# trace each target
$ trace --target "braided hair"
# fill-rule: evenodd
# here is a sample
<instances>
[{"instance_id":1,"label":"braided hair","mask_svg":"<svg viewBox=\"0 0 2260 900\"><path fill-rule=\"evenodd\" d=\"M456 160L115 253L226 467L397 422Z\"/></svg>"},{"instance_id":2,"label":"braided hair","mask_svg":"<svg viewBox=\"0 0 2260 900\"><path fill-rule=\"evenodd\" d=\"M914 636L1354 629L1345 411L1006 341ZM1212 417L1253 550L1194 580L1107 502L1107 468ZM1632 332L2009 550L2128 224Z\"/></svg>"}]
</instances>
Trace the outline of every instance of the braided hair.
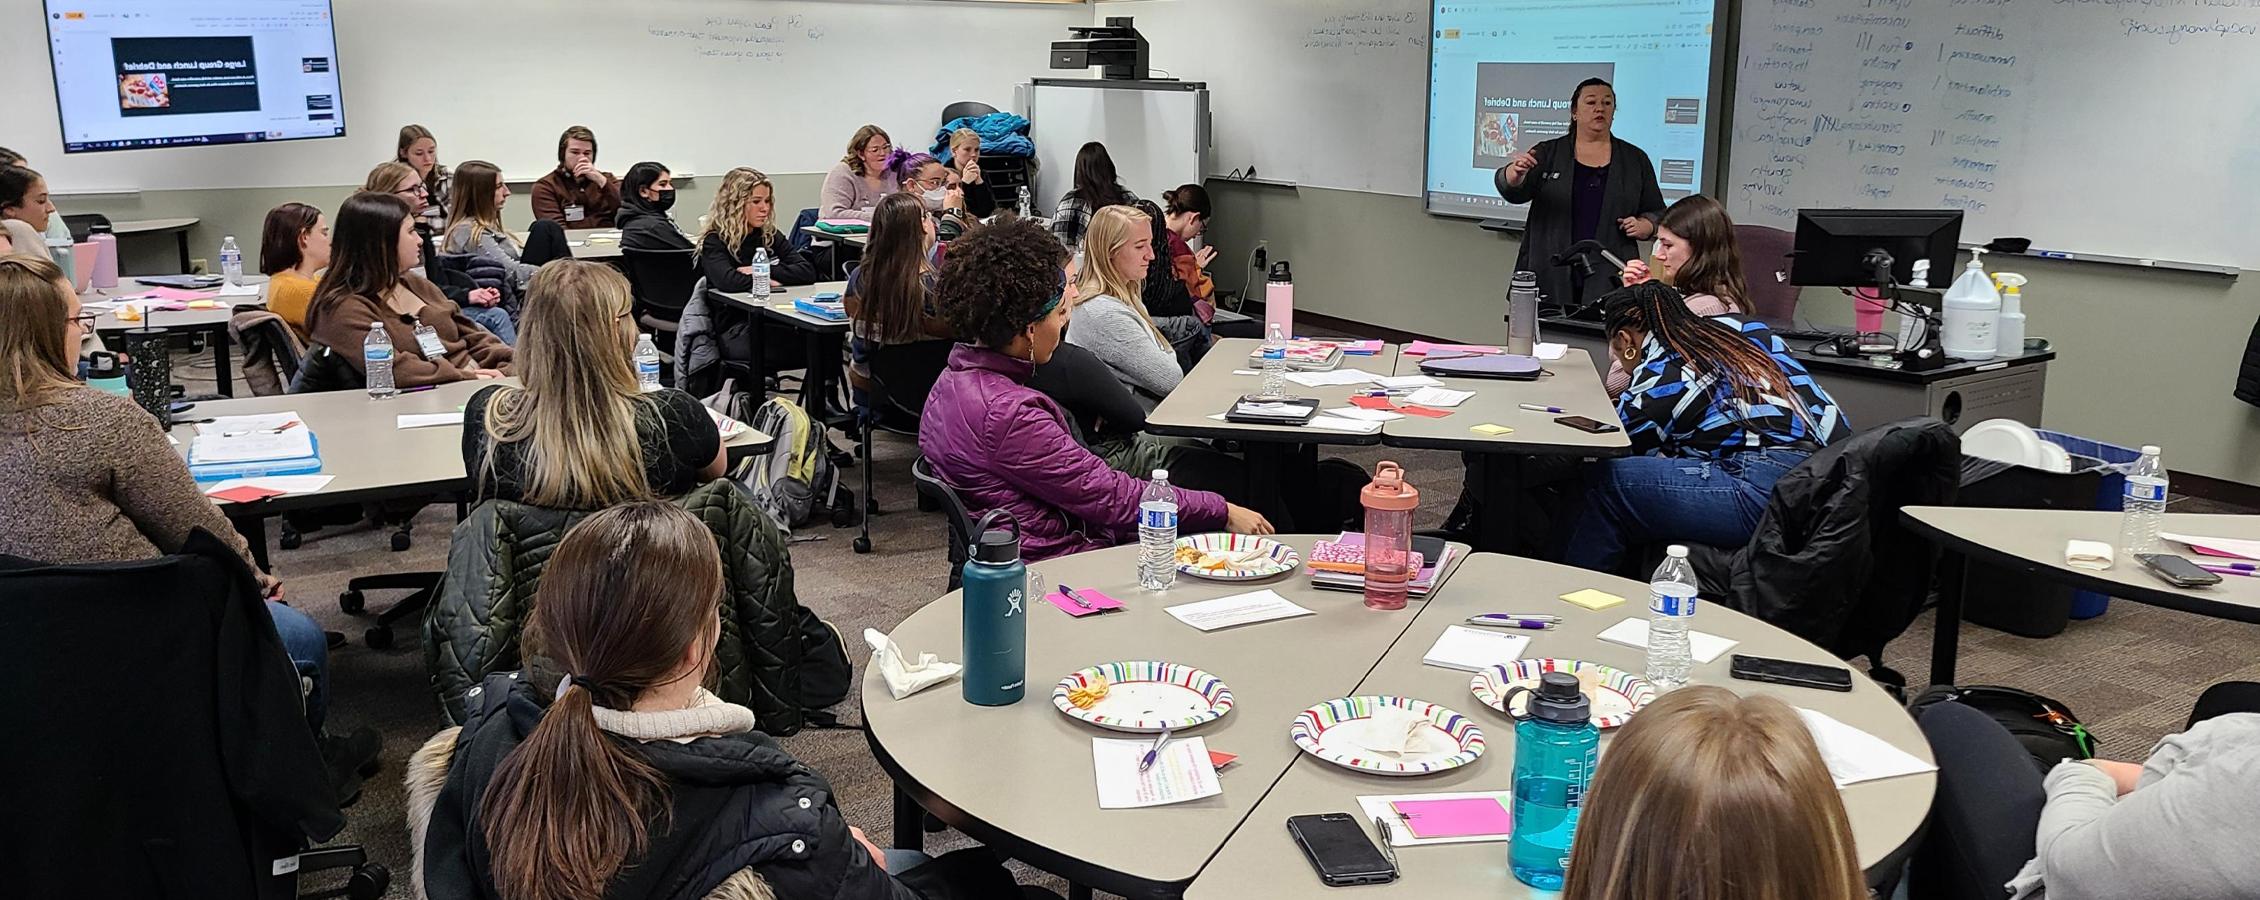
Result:
<instances>
[{"instance_id":1,"label":"braided hair","mask_svg":"<svg viewBox=\"0 0 2260 900\"><path fill-rule=\"evenodd\" d=\"M1769 393L1788 400L1799 416L1805 415L1788 378L1769 353L1728 324L1699 315L1689 309L1681 295L1671 286L1652 281L1614 290L1602 298L1605 314L1605 330L1611 338L1625 329L1641 329L1684 362L1687 367L1716 378L1714 392L1751 404L1765 403L1762 394Z\"/></svg>"}]
</instances>

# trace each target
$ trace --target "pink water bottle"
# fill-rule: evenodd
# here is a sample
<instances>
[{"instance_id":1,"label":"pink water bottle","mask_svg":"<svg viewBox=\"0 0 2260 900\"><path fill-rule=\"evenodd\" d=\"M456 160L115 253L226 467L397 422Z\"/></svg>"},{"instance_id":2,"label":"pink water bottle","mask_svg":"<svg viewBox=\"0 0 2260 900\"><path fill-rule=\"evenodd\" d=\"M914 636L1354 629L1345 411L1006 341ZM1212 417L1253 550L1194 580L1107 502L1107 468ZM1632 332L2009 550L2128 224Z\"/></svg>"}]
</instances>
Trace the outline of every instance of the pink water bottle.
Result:
<instances>
[{"instance_id":1,"label":"pink water bottle","mask_svg":"<svg viewBox=\"0 0 2260 900\"><path fill-rule=\"evenodd\" d=\"M1860 334L1882 333L1884 316L1887 307L1878 290L1874 288L1854 288L1853 293L1855 300L1855 327Z\"/></svg>"},{"instance_id":2,"label":"pink water bottle","mask_svg":"<svg viewBox=\"0 0 2260 900\"><path fill-rule=\"evenodd\" d=\"M1291 340L1297 335L1293 327L1293 287L1288 261L1282 260L1273 264L1267 279L1265 306L1265 333L1269 335L1271 326L1278 325L1281 334Z\"/></svg>"},{"instance_id":3,"label":"pink water bottle","mask_svg":"<svg viewBox=\"0 0 2260 900\"><path fill-rule=\"evenodd\" d=\"M97 289L108 289L117 287L119 282L116 238L108 224L98 222L92 226L88 242L95 245L95 260L90 285Z\"/></svg>"},{"instance_id":4,"label":"pink water bottle","mask_svg":"<svg viewBox=\"0 0 2260 900\"><path fill-rule=\"evenodd\" d=\"M1364 544L1364 602L1370 609L1397 610L1406 607L1407 587L1414 574L1411 563L1411 521L1419 500L1418 491L1405 481L1402 467L1394 461L1383 461L1377 464L1373 481L1360 492L1365 515Z\"/></svg>"}]
</instances>

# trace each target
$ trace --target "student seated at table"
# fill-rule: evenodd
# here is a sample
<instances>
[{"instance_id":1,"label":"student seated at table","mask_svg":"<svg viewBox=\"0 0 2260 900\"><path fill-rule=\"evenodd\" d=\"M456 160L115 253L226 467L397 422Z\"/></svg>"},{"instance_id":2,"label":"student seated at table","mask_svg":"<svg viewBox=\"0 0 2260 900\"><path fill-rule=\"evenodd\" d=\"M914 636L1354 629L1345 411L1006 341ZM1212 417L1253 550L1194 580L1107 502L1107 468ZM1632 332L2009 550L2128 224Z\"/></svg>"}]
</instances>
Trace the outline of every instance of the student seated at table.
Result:
<instances>
[{"instance_id":1,"label":"student seated at table","mask_svg":"<svg viewBox=\"0 0 2260 900\"><path fill-rule=\"evenodd\" d=\"M1934 878L1959 881L1957 894L1988 887L2013 900L2221 900L2252 897L2260 879L2260 855L2253 852L2251 824L2260 820L2260 684L2225 681L2201 694L2182 732L2163 737L2140 763L2095 759L2054 761L2044 776L2031 750L1990 715L1958 702L1941 702L1923 709L1919 721L1940 768L1939 800L1923 847L1917 851L1912 888L1944 892L1950 885L1928 883Z\"/></svg>"},{"instance_id":2,"label":"student seated at table","mask_svg":"<svg viewBox=\"0 0 2260 900\"><path fill-rule=\"evenodd\" d=\"M982 139L974 129L960 127L950 135L946 163L949 168L950 182L961 190L965 199L965 208L975 219L986 219L996 212L999 201L979 165Z\"/></svg>"},{"instance_id":3,"label":"student seated at table","mask_svg":"<svg viewBox=\"0 0 2260 900\"><path fill-rule=\"evenodd\" d=\"M1182 370L1189 373L1215 339L1210 326L1214 313L1213 305L1196 301L1187 287L1174 273L1175 261L1170 255L1166 215L1160 206L1148 200L1141 200L1133 206L1144 216L1149 228L1151 254L1141 286L1140 299L1155 324L1170 340Z\"/></svg>"},{"instance_id":4,"label":"student seated at table","mask_svg":"<svg viewBox=\"0 0 2260 900\"><path fill-rule=\"evenodd\" d=\"M774 186L766 174L748 167L735 167L724 175L714 196L699 241L697 260L710 288L727 292L742 292L751 289L751 266L756 250L767 249L770 261L770 279L773 286L804 286L821 281L816 264L793 246L789 236L776 226Z\"/></svg>"},{"instance_id":5,"label":"student seated at table","mask_svg":"<svg viewBox=\"0 0 2260 900\"><path fill-rule=\"evenodd\" d=\"M23 165L0 167L0 226L11 246L12 253L45 259L49 256L46 243L51 224L59 222L44 177Z\"/></svg>"},{"instance_id":6,"label":"student seated at table","mask_svg":"<svg viewBox=\"0 0 2260 900\"><path fill-rule=\"evenodd\" d=\"M560 233L537 225L534 234L547 234L543 249L524 244L501 223L502 211L512 193L497 166L482 160L468 160L457 168L448 229L438 249L443 256L464 258L468 273L480 283L480 290L463 309L467 316L510 344L516 343L516 317L523 309L527 282L545 262L570 256Z\"/></svg>"},{"instance_id":7,"label":"student seated at table","mask_svg":"<svg viewBox=\"0 0 2260 900\"><path fill-rule=\"evenodd\" d=\"M520 341L513 358L520 386L492 385L473 394L464 408L463 457L480 496L564 509L592 509L640 498L677 495L724 475L725 453L716 423L694 397L676 389L640 392L633 356L638 336L628 282L616 269L601 263L565 259L544 267L532 280Z\"/></svg>"},{"instance_id":8,"label":"student seated at table","mask_svg":"<svg viewBox=\"0 0 2260 900\"><path fill-rule=\"evenodd\" d=\"M947 368L926 401L919 431L919 448L938 476L957 491L976 516L990 509L1009 509L1022 525L1026 557L1035 560L1134 541L1137 509L1145 481L1115 469L1077 442L1058 404L1026 384L1033 370L1049 360L1067 323L1066 308L1074 299L1066 249L1034 222L1018 219L974 231L953 245L938 280L937 302L942 314L965 340L952 349ZM1191 489L1177 485L1181 531L1192 533L1221 529L1265 535L1273 529L1267 519L1212 492Z\"/></svg>"},{"instance_id":9,"label":"student seated at table","mask_svg":"<svg viewBox=\"0 0 2260 900\"><path fill-rule=\"evenodd\" d=\"M592 130L575 124L560 135L557 149L558 167L538 180L533 187L532 209L535 219L552 221L567 229L600 229L613 227L621 201L621 186L617 177L596 168L597 142Z\"/></svg>"},{"instance_id":10,"label":"student seated at table","mask_svg":"<svg viewBox=\"0 0 2260 900\"><path fill-rule=\"evenodd\" d=\"M1621 276L1622 284L1631 285L1654 279L1678 289L1689 309L1702 316L1746 314L1743 263L1733 231L1734 225L1725 208L1713 198L1698 194L1681 198L1665 210L1656 230L1653 250L1654 268L1637 259L1629 262ZM1619 395L1631 384L1631 375L1614 359L1604 381L1612 397Z\"/></svg>"},{"instance_id":11,"label":"student seated at table","mask_svg":"<svg viewBox=\"0 0 2260 900\"><path fill-rule=\"evenodd\" d=\"M1122 382L1158 402L1176 388L1185 374L1170 337L1142 303L1143 283L1154 255L1149 218L1129 206L1112 206L1101 210L1091 218L1078 288L1079 299L1073 306L1067 340L1091 351L1108 363Z\"/></svg>"},{"instance_id":12,"label":"student seated at table","mask_svg":"<svg viewBox=\"0 0 2260 900\"><path fill-rule=\"evenodd\" d=\"M408 780L411 840L420 895L434 900L615 897L798 898L873 900L1001 896L1013 890L1010 876L992 857L931 862L922 854L884 852L844 819L830 783L757 728L753 712L707 691L723 629L715 611L726 585L713 537L697 517L662 501L646 501L606 508L571 528L550 558L532 605L530 635L541 665L487 684L509 692L481 708L467 724L442 730L413 755Z\"/></svg>"},{"instance_id":13,"label":"student seated at table","mask_svg":"<svg viewBox=\"0 0 2260 900\"><path fill-rule=\"evenodd\" d=\"M1567 536L1566 563L1605 572L1615 572L1628 547L1664 542L1697 543L1734 549L1748 543L1777 480L1846 429L1840 411L1830 396L1762 322L1695 315L1672 287L1650 282L1616 290L1604 298L1610 353L1631 372L1632 384L1616 404L1634 455L1597 461L1587 466L1584 504Z\"/></svg>"},{"instance_id":14,"label":"student seated at table","mask_svg":"<svg viewBox=\"0 0 2260 900\"><path fill-rule=\"evenodd\" d=\"M1060 198L1050 225L1052 231L1062 244L1072 250L1082 245L1093 214L1106 207L1133 205L1139 199L1121 184L1111 157L1103 144L1093 141L1082 146L1078 152L1071 181L1072 189Z\"/></svg>"},{"instance_id":15,"label":"student seated at table","mask_svg":"<svg viewBox=\"0 0 2260 900\"><path fill-rule=\"evenodd\" d=\"M140 560L178 552L193 529L202 529L227 544L256 571L250 546L191 478L182 457L153 419L129 398L102 392L78 382L75 350L92 321L58 267L42 257L0 256L0 436L0 477L9 487L0 505L0 554L62 564ZM256 575L285 650L311 685L305 712L319 734L328 702L327 643L323 630L304 613L283 604L283 583L262 571ZM347 738L323 738L323 749L342 800L357 789L360 770L375 762L379 744L376 732L363 728ZM131 673L131 660L112 660L120 672Z\"/></svg>"},{"instance_id":16,"label":"student seated at table","mask_svg":"<svg viewBox=\"0 0 2260 900\"><path fill-rule=\"evenodd\" d=\"M645 161L633 165L621 181L622 205L616 218L621 234L620 245L623 250L656 251L688 251L694 246L670 215L677 196L669 168L657 162Z\"/></svg>"},{"instance_id":17,"label":"student seated at table","mask_svg":"<svg viewBox=\"0 0 2260 900\"><path fill-rule=\"evenodd\" d=\"M443 228L445 211L448 204L451 179L449 169L438 161L436 138L422 125L410 124L400 128L396 145L396 161L411 166L417 173L428 194L429 203L416 211L434 229Z\"/></svg>"},{"instance_id":18,"label":"student seated at table","mask_svg":"<svg viewBox=\"0 0 2260 900\"><path fill-rule=\"evenodd\" d=\"M1163 193L1164 223L1167 230L1168 249L1172 272L1185 286L1195 302L1212 303L1214 298L1214 282L1206 271L1218 253L1214 247L1205 245L1196 252L1188 242L1202 237L1212 217L1211 201L1203 185L1189 183Z\"/></svg>"},{"instance_id":19,"label":"student seated at table","mask_svg":"<svg viewBox=\"0 0 2260 900\"><path fill-rule=\"evenodd\" d=\"M1769 695L1738 696L1723 687L1696 684L1667 693L1622 726L1601 758L1578 819L1562 900L1656 900L1675 897L1711 900L1865 900L1868 896L1847 812L1819 750L1795 708Z\"/></svg>"},{"instance_id":20,"label":"student seated at table","mask_svg":"<svg viewBox=\"0 0 2260 900\"><path fill-rule=\"evenodd\" d=\"M891 139L884 130L868 123L854 133L841 160L829 170L820 190L819 217L823 221L869 222L880 199L900 190L899 178L886 167L894 151Z\"/></svg>"},{"instance_id":21,"label":"student seated at table","mask_svg":"<svg viewBox=\"0 0 2260 900\"><path fill-rule=\"evenodd\" d=\"M270 277L266 296L268 310L278 315L303 339L307 334L306 312L316 290L320 271L330 264L330 232L325 216L316 207L294 202L281 205L270 211L263 224L258 271Z\"/></svg>"},{"instance_id":22,"label":"student seated at table","mask_svg":"<svg viewBox=\"0 0 2260 900\"><path fill-rule=\"evenodd\" d=\"M897 176L903 191L916 197L935 222L937 240L945 243L953 240L974 224L965 207L965 196L961 186L954 182L950 170L935 157L924 153L903 153L898 151L889 162L889 171Z\"/></svg>"},{"instance_id":23,"label":"student seated at table","mask_svg":"<svg viewBox=\"0 0 2260 900\"><path fill-rule=\"evenodd\" d=\"M890 348L928 340L953 340L957 333L937 313L934 299L936 234L934 221L926 215L919 199L907 193L894 193L881 200L874 214L869 240L859 265L847 280L842 301L850 320L850 382L860 390L873 389L872 359ZM922 404L923 376L916 385L894 387L907 393L893 398L913 411Z\"/></svg>"},{"instance_id":24,"label":"student seated at table","mask_svg":"<svg viewBox=\"0 0 2260 900\"><path fill-rule=\"evenodd\" d=\"M394 346L392 365L395 386L402 389L476 378L506 377L512 357L510 346L471 320L430 281L411 272L419 263L420 247L408 204L393 196L362 191L344 202L332 234L331 264L321 281L307 313L310 342L333 349L356 373L366 376L362 348L373 324L381 323ZM419 341L419 327L428 326L438 349L428 351Z\"/></svg>"}]
</instances>

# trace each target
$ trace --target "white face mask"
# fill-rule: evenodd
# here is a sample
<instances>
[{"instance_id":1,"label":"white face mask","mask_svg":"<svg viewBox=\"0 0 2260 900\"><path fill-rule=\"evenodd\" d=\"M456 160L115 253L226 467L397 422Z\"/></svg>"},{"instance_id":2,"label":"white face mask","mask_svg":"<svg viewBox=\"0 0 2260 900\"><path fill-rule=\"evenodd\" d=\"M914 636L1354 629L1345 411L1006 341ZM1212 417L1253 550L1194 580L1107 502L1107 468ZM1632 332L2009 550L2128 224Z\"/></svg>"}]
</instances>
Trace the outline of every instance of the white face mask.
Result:
<instances>
[{"instance_id":1,"label":"white face mask","mask_svg":"<svg viewBox=\"0 0 2260 900\"><path fill-rule=\"evenodd\" d=\"M942 209L947 195L947 187L941 187L924 191L921 196L922 202L927 210L934 211Z\"/></svg>"}]
</instances>

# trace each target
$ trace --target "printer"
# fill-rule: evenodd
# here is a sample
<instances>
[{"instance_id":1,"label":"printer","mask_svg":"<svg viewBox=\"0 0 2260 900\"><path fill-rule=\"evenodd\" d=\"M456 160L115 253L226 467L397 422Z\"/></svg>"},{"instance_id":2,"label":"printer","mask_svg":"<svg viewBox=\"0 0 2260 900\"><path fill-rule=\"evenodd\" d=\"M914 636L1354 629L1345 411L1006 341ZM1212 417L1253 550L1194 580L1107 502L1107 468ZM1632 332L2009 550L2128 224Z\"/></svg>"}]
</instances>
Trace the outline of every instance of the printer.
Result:
<instances>
[{"instance_id":1,"label":"printer","mask_svg":"<svg viewBox=\"0 0 2260 900\"><path fill-rule=\"evenodd\" d=\"M1132 25L1132 17L1108 17L1101 26L1069 26L1071 38L1052 42L1049 68L1056 69L1081 69L1097 66L1101 68L1101 79L1147 81L1150 77L1149 44Z\"/></svg>"}]
</instances>

